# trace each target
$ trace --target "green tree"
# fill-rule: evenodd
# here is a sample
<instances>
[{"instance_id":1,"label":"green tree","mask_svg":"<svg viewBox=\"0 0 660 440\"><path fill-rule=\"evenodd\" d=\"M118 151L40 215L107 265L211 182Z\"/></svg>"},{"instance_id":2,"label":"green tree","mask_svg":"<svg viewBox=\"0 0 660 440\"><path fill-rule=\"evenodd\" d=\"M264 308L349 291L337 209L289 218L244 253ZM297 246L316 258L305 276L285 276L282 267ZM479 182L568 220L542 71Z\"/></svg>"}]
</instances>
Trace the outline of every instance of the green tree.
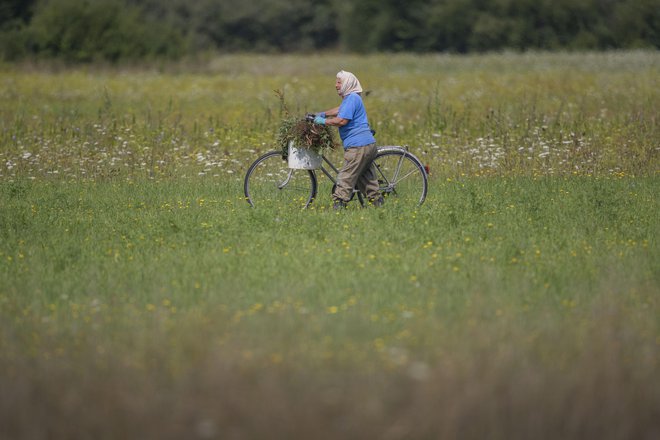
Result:
<instances>
[{"instance_id":1,"label":"green tree","mask_svg":"<svg viewBox=\"0 0 660 440\"><path fill-rule=\"evenodd\" d=\"M637 0L635 1L616 2L613 8L607 24L612 30L613 47L651 47L660 48L660 6L656 0Z\"/></svg>"},{"instance_id":2,"label":"green tree","mask_svg":"<svg viewBox=\"0 0 660 440\"><path fill-rule=\"evenodd\" d=\"M111 0L99 0L91 2L87 0L49 0L40 4L30 25L29 32L35 48L37 52L49 57L59 57L68 61L85 62L99 60L117 61L121 59L133 59L152 56L176 56L183 52L183 41L180 34L165 23L151 22L144 22L139 8Z\"/></svg>"},{"instance_id":3,"label":"green tree","mask_svg":"<svg viewBox=\"0 0 660 440\"><path fill-rule=\"evenodd\" d=\"M341 3L324 0L195 0L0 0L0 59L11 60L27 56L54 57L76 62L103 60L115 61L161 57L173 58L201 51L248 51L271 52L307 51L339 48L349 52L395 51L448 51L452 52L489 51L510 48L521 50L596 49L647 47L660 48L660 9L656 0L407 0L345 0Z\"/></svg>"}]
</instances>

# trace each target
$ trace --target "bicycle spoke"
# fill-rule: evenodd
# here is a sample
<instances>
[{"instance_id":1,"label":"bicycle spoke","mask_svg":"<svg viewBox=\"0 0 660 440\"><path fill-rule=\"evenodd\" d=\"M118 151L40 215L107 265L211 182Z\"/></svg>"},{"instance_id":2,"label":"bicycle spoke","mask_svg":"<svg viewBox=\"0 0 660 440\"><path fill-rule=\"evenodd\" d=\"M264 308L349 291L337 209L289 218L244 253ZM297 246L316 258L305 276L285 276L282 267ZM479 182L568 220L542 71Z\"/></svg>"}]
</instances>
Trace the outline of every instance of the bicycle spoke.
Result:
<instances>
[{"instance_id":1,"label":"bicycle spoke","mask_svg":"<svg viewBox=\"0 0 660 440\"><path fill-rule=\"evenodd\" d=\"M396 185L407 178L415 174L419 173L419 170L413 169L401 178L396 178L393 182L393 183L391 184Z\"/></svg>"},{"instance_id":2,"label":"bicycle spoke","mask_svg":"<svg viewBox=\"0 0 660 440\"><path fill-rule=\"evenodd\" d=\"M405 155L401 155L400 157L399 155L399 160L397 165L395 171L394 175L392 179L395 185L397 181L398 183L398 175L399 173L405 157Z\"/></svg>"}]
</instances>

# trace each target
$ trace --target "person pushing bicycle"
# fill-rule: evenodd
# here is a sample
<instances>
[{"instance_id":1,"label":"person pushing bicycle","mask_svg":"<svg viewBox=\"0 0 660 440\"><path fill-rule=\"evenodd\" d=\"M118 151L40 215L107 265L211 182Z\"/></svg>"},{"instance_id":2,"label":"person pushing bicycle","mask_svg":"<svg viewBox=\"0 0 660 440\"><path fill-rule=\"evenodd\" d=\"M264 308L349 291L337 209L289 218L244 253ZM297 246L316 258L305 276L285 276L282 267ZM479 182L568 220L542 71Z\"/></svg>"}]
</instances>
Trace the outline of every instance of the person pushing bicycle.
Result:
<instances>
[{"instance_id":1,"label":"person pushing bicycle","mask_svg":"<svg viewBox=\"0 0 660 440\"><path fill-rule=\"evenodd\" d=\"M344 163L338 174L336 187L333 193L333 209L338 210L345 208L352 196L353 190L356 186L368 199L375 206L382 206L384 199L380 192L377 178L372 168L372 163L377 154L376 141L369 125L366 110L361 97L362 89L360 82L353 73L341 70L336 76L335 88L342 101L338 107L317 113L313 123L338 127L339 134L343 144L344 152Z\"/></svg>"}]
</instances>

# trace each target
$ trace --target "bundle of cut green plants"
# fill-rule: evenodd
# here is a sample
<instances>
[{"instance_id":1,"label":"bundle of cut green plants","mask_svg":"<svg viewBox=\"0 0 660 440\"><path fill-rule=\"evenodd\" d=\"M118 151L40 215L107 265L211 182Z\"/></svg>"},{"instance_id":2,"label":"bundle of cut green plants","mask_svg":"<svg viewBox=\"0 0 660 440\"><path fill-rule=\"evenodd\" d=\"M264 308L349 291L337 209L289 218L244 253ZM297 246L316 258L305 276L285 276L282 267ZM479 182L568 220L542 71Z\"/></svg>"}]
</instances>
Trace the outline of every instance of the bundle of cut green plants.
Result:
<instances>
[{"instance_id":1,"label":"bundle of cut green plants","mask_svg":"<svg viewBox=\"0 0 660 440\"><path fill-rule=\"evenodd\" d=\"M333 133L329 127L325 125L321 125L299 118L293 118L289 117L282 120L279 130L277 140L282 152L283 157L287 158L289 145L292 141L295 148L305 148L321 154L326 150L335 148L336 144Z\"/></svg>"}]
</instances>

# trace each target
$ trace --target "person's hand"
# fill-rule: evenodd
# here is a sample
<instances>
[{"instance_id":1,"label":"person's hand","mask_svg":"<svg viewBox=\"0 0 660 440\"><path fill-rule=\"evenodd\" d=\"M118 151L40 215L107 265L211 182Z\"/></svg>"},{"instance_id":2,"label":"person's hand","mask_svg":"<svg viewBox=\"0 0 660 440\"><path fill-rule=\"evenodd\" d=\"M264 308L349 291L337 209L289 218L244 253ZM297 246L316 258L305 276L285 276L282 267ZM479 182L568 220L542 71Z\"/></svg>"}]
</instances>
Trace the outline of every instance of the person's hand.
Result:
<instances>
[{"instance_id":1,"label":"person's hand","mask_svg":"<svg viewBox=\"0 0 660 440\"><path fill-rule=\"evenodd\" d=\"M310 122L314 122L316 117L319 116L323 118L327 117L325 112L318 112L316 113L306 113L305 118L306 120Z\"/></svg>"},{"instance_id":2,"label":"person's hand","mask_svg":"<svg viewBox=\"0 0 660 440\"><path fill-rule=\"evenodd\" d=\"M325 125L326 123L326 118L318 115L314 118L314 123L321 125Z\"/></svg>"}]
</instances>

